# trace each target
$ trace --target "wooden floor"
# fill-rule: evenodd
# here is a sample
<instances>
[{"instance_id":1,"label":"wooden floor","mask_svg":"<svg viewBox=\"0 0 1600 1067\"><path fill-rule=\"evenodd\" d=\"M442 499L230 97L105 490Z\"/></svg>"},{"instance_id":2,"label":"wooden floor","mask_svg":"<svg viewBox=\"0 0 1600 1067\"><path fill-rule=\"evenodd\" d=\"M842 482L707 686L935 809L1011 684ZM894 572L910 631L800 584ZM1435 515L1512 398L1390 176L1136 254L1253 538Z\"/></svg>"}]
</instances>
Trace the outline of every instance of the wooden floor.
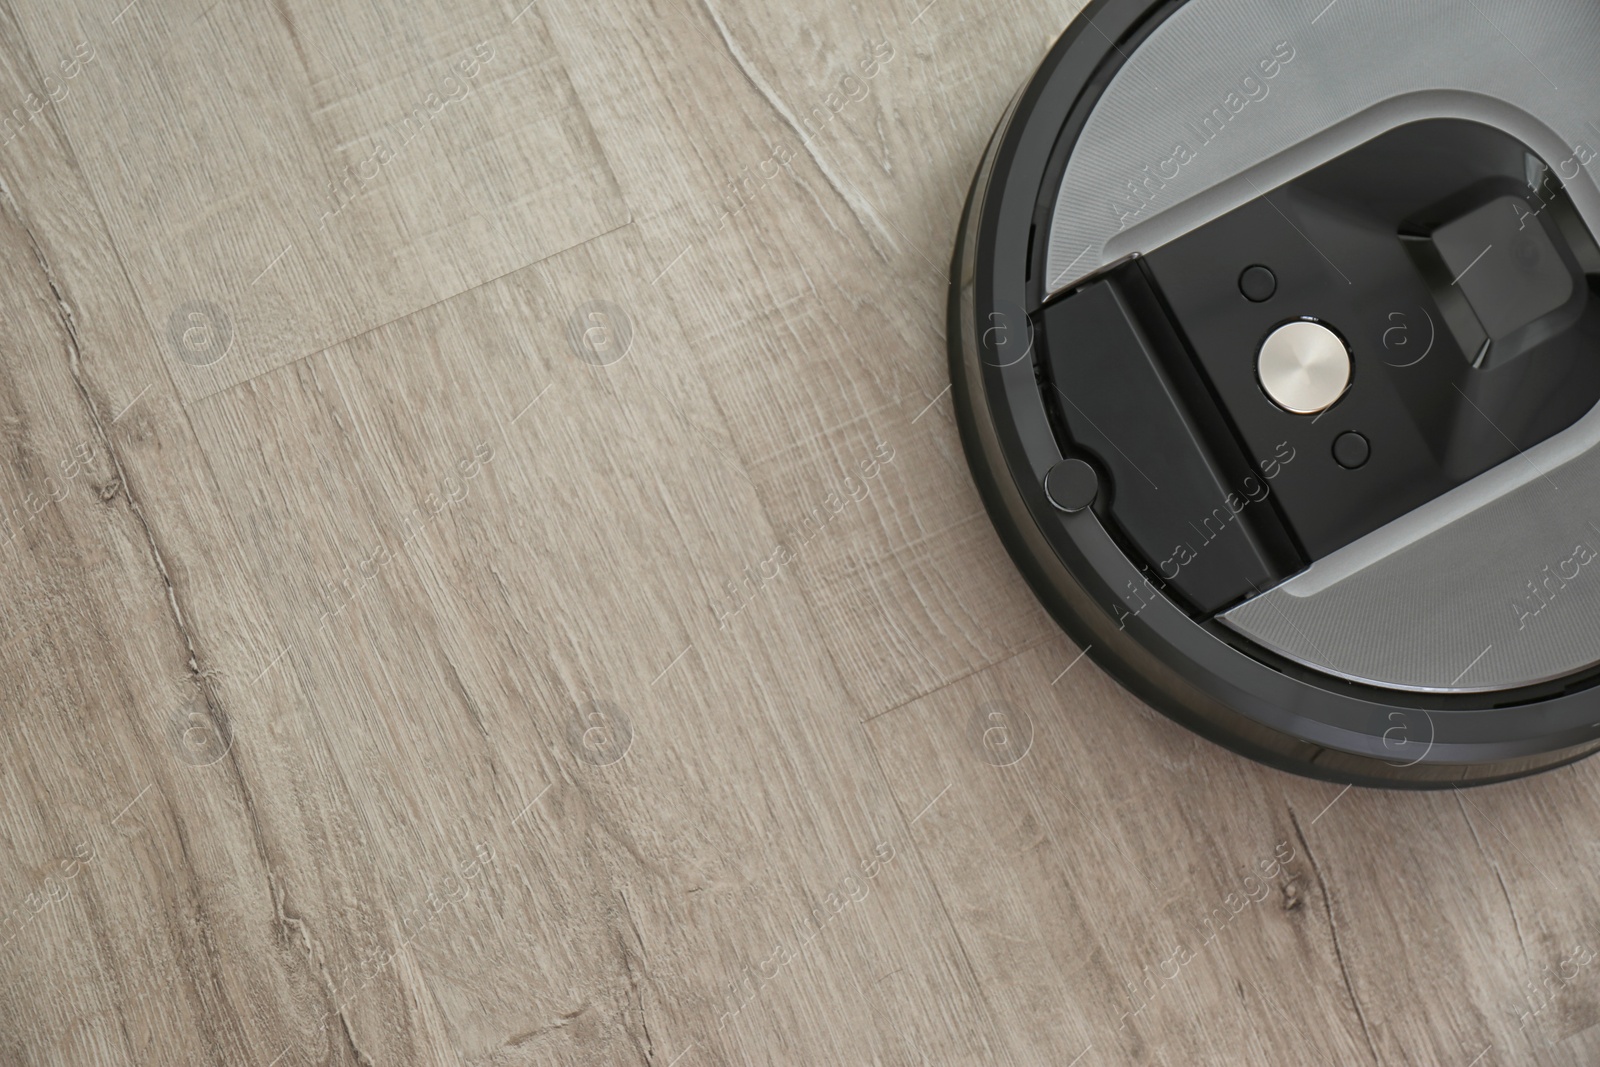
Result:
<instances>
[{"instance_id":1,"label":"wooden floor","mask_svg":"<svg viewBox=\"0 0 1600 1067\"><path fill-rule=\"evenodd\" d=\"M1475 792L1408 795L1341 789L1263 769L1190 736L1126 695L1057 631L1005 558L969 479L950 410L943 337L945 269L967 180L1004 105L1079 3L633 0L0 0L0 709L0 1064L278 1065L1151 1064L1594 1065L1600 1053L1600 763Z\"/></svg>"}]
</instances>

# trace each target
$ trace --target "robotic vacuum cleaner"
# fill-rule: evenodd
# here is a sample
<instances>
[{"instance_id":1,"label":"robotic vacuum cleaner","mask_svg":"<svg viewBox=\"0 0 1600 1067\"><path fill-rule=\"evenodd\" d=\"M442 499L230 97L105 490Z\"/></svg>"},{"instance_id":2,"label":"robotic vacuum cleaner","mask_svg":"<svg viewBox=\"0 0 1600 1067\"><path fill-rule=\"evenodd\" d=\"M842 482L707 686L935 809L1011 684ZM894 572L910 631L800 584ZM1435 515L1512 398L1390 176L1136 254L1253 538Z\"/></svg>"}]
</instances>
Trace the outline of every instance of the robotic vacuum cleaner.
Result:
<instances>
[{"instance_id":1,"label":"robotic vacuum cleaner","mask_svg":"<svg viewBox=\"0 0 1600 1067\"><path fill-rule=\"evenodd\" d=\"M1371 785L1447 787L1506 779L1565 764L1600 749L1600 110L1600 4L1578 0L1095 0L1069 27L1004 114L974 180L955 249L948 332L955 404L970 465L1008 551L1062 628L1128 688L1187 727L1258 760L1315 777Z\"/></svg>"}]
</instances>

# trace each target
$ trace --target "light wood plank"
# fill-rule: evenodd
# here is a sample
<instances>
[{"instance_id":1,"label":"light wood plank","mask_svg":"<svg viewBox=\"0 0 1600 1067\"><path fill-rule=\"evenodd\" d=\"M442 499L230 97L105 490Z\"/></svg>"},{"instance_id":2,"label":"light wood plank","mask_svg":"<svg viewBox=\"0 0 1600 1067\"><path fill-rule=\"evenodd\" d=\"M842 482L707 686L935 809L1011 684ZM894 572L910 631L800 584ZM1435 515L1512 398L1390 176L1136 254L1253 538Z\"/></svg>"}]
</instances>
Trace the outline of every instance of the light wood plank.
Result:
<instances>
[{"instance_id":1,"label":"light wood plank","mask_svg":"<svg viewBox=\"0 0 1600 1067\"><path fill-rule=\"evenodd\" d=\"M24 4L17 19L44 72L81 46L94 56L49 112L89 182L154 333L179 336L194 309L227 324L233 343L220 355L209 349L178 355L200 368L174 368L184 399L198 398L492 279L620 225L627 216L614 181L539 18L519 17L494 0L388 8L354 0L336 3L164 4L103 0L84 9ZM9 149L22 151L38 131L29 129Z\"/></svg>"}]
</instances>

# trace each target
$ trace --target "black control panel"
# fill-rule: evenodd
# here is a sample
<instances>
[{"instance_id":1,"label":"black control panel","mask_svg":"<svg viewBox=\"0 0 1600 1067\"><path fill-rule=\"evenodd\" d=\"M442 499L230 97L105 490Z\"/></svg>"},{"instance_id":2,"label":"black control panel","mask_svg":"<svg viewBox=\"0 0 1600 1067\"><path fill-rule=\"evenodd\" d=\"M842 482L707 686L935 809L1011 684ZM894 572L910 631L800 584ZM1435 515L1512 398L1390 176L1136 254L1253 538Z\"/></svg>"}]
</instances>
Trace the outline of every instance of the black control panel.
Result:
<instances>
[{"instance_id":1,"label":"black control panel","mask_svg":"<svg viewBox=\"0 0 1600 1067\"><path fill-rule=\"evenodd\" d=\"M1037 314L1042 386L1065 449L1097 464L1109 489L1096 504L1136 548L1155 577L1206 616L1226 608L1562 431L1600 402L1600 247L1577 214L1554 169L1513 137L1468 120L1436 119L1398 128L1052 301ZM1261 379L1263 347L1276 330L1307 320L1336 335L1348 356L1348 384L1318 410L1301 414L1275 401Z\"/></svg>"},{"instance_id":2,"label":"black control panel","mask_svg":"<svg viewBox=\"0 0 1600 1067\"><path fill-rule=\"evenodd\" d=\"M1252 456L1266 456L1287 439L1300 455L1276 483L1286 518L1310 559L1318 559L1566 428L1600 401L1600 306L1592 292L1595 246L1551 169L1520 142L1486 126L1459 120L1434 120L1398 128L1151 253L1145 261L1176 322ZM1351 358L1350 387L1332 407L1311 417L1284 412L1263 393L1255 360L1265 338L1285 321L1314 319L1343 337ZM1256 265L1270 270L1277 283L1270 298L1257 302L1241 292L1240 279Z\"/></svg>"}]
</instances>

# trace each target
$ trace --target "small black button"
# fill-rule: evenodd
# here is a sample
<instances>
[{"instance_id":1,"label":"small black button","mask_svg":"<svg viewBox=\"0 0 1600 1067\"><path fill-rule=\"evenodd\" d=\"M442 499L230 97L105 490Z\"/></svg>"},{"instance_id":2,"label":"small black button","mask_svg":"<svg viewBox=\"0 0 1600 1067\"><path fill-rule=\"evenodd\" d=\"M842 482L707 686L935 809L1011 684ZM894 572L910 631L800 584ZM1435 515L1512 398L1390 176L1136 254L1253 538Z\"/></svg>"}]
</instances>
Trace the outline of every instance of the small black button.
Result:
<instances>
[{"instance_id":1,"label":"small black button","mask_svg":"<svg viewBox=\"0 0 1600 1067\"><path fill-rule=\"evenodd\" d=\"M1239 278L1240 291L1250 301L1260 303L1267 301L1276 293L1277 281L1273 272L1265 266L1256 265L1246 269Z\"/></svg>"},{"instance_id":2,"label":"small black button","mask_svg":"<svg viewBox=\"0 0 1600 1067\"><path fill-rule=\"evenodd\" d=\"M1048 471L1044 480L1044 490L1052 506L1061 511L1068 513L1082 512L1093 503L1098 493L1098 475L1088 463L1077 459L1067 459L1057 464Z\"/></svg>"},{"instance_id":3,"label":"small black button","mask_svg":"<svg viewBox=\"0 0 1600 1067\"><path fill-rule=\"evenodd\" d=\"M1370 457L1371 449L1368 440L1361 434L1351 431L1340 434L1335 440L1333 446L1333 455L1338 464L1347 469L1356 469L1364 465Z\"/></svg>"}]
</instances>

